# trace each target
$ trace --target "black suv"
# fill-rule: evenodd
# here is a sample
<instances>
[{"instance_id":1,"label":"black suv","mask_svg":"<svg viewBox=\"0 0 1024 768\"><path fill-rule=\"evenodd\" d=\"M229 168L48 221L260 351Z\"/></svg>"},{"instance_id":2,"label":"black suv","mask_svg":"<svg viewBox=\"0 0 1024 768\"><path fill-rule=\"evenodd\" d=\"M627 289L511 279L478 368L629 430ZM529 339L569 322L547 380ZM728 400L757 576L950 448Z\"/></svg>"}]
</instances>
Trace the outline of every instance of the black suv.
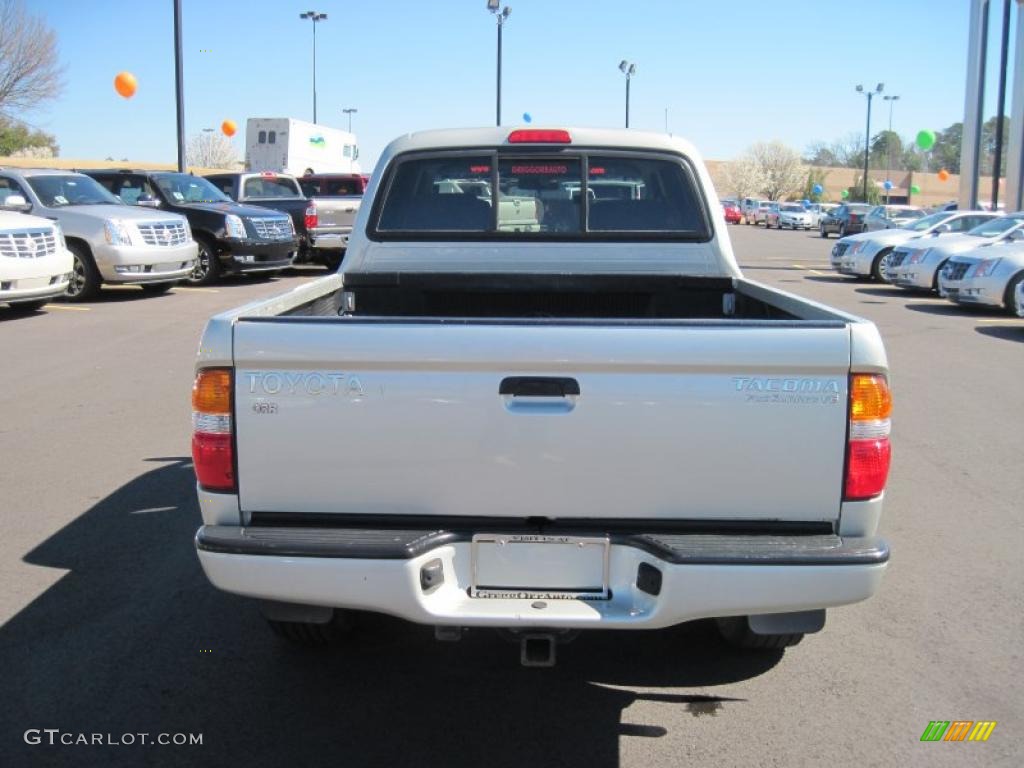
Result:
<instances>
[{"instance_id":1,"label":"black suv","mask_svg":"<svg viewBox=\"0 0 1024 768\"><path fill-rule=\"evenodd\" d=\"M115 170L82 170L127 204L157 208L184 215L187 219L198 247L197 265L189 279L194 284L209 284L226 272L275 272L292 264L298 247L298 240L290 217L264 208L237 204L204 178L170 171Z\"/></svg>"},{"instance_id":2,"label":"black suv","mask_svg":"<svg viewBox=\"0 0 1024 768\"><path fill-rule=\"evenodd\" d=\"M844 203L829 213L822 216L819 225L820 237L827 238L829 233L836 232L840 237L865 231L864 220L871 209L871 205L860 203Z\"/></svg>"}]
</instances>

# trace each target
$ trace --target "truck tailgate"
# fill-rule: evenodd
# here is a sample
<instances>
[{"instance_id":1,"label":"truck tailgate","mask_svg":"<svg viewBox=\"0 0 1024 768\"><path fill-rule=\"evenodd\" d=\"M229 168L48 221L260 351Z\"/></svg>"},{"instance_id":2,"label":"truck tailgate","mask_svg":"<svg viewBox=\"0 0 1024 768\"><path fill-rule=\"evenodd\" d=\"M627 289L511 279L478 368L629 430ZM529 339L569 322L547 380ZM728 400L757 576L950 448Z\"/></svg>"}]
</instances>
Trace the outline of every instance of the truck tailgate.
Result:
<instances>
[{"instance_id":1,"label":"truck tailgate","mask_svg":"<svg viewBox=\"0 0 1024 768\"><path fill-rule=\"evenodd\" d=\"M422 321L299 317L238 320L234 330L238 482L243 512L636 519L832 521L839 515L846 441L850 330L841 322L767 321L614 322Z\"/></svg>"},{"instance_id":2,"label":"truck tailgate","mask_svg":"<svg viewBox=\"0 0 1024 768\"><path fill-rule=\"evenodd\" d=\"M332 198L314 197L313 201L316 207L318 220L318 227L338 227L351 228L361 203L361 197L341 198Z\"/></svg>"}]
</instances>

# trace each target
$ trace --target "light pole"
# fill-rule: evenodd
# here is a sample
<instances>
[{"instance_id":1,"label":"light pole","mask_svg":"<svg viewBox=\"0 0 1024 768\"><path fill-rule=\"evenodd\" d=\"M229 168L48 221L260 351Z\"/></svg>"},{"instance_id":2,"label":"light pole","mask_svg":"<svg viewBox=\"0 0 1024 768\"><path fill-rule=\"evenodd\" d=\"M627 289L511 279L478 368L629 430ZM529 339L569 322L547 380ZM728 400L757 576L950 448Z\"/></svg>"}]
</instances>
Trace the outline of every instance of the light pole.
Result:
<instances>
[{"instance_id":1,"label":"light pole","mask_svg":"<svg viewBox=\"0 0 1024 768\"><path fill-rule=\"evenodd\" d=\"M881 94L884 88L884 83L878 83L874 91L869 90L865 90L863 85L859 84L856 87L856 92L864 94L867 98L867 115L865 145L863 191L864 202L868 202L867 188L868 190L868 177L869 165L870 143L871 104L873 96Z\"/></svg>"},{"instance_id":2,"label":"light pole","mask_svg":"<svg viewBox=\"0 0 1024 768\"><path fill-rule=\"evenodd\" d=\"M352 129L352 115L358 112L358 109L354 108L343 108L342 112L347 115L348 119L348 132L351 133Z\"/></svg>"},{"instance_id":3,"label":"light pole","mask_svg":"<svg viewBox=\"0 0 1024 768\"><path fill-rule=\"evenodd\" d=\"M629 129L629 111L630 89L630 84L631 78L636 72L636 64L622 59L619 65L619 70L625 75L626 79L625 117L625 127Z\"/></svg>"},{"instance_id":4,"label":"light pole","mask_svg":"<svg viewBox=\"0 0 1024 768\"><path fill-rule=\"evenodd\" d=\"M884 95L883 100L889 102L890 109L889 112L889 125L886 140L886 180L889 181L891 165L891 157L892 125L893 109L895 101L900 99L900 95ZM889 200L890 190L886 189L886 204L889 205Z\"/></svg>"},{"instance_id":5,"label":"light pole","mask_svg":"<svg viewBox=\"0 0 1024 768\"><path fill-rule=\"evenodd\" d=\"M501 121L501 90L502 68L502 32L504 23L506 22L511 12L510 7L506 6L500 9L500 0L487 0L487 9L495 16L497 24L497 76L496 99L496 125L500 127Z\"/></svg>"},{"instance_id":6,"label":"light pole","mask_svg":"<svg viewBox=\"0 0 1024 768\"><path fill-rule=\"evenodd\" d=\"M186 169L186 154L183 85L183 58L182 35L182 11L181 0L174 0L173 8L174 22L175 72L176 95L177 151L178 171L183 173Z\"/></svg>"},{"instance_id":7,"label":"light pole","mask_svg":"<svg viewBox=\"0 0 1024 768\"><path fill-rule=\"evenodd\" d=\"M313 23L312 47L313 69L312 77L313 93L313 122L317 123L317 107L316 84L316 27L318 22L327 21L327 14L314 11L300 12L300 19L310 19Z\"/></svg>"}]
</instances>

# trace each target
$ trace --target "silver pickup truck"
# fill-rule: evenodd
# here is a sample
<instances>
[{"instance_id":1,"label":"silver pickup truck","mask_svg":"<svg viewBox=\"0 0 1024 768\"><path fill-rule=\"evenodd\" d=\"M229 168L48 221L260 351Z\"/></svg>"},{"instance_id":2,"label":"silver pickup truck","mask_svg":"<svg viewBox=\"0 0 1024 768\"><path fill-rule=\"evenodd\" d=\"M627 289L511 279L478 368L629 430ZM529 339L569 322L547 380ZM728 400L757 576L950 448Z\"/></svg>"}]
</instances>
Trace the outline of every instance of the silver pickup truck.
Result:
<instances>
[{"instance_id":1,"label":"silver pickup truck","mask_svg":"<svg viewBox=\"0 0 1024 768\"><path fill-rule=\"evenodd\" d=\"M728 641L745 649L782 648L823 627L826 609L866 599L878 589L890 552L877 533L889 465L890 396L884 347L873 323L743 278L734 258L718 198L698 152L681 139L635 131L493 128L426 132L399 138L386 149L368 190L339 273L210 319L200 344L193 395L193 451L203 523L195 542L204 572L217 588L257 599L275 631L295 640L327 640L359 611L381 612L434 627L440 639L457 639L465 627L496 627L519 636L524 664L553 664L556 644L582 628L652 629L713 617ZM604 198L586 193L591 179L643 183L640 197ZM502 217L516 212L497 204L505 196L530 203L537 226L508 228ZM453 179L488 179L486 194L437 183Z\"/></svg>"}]
</instances>

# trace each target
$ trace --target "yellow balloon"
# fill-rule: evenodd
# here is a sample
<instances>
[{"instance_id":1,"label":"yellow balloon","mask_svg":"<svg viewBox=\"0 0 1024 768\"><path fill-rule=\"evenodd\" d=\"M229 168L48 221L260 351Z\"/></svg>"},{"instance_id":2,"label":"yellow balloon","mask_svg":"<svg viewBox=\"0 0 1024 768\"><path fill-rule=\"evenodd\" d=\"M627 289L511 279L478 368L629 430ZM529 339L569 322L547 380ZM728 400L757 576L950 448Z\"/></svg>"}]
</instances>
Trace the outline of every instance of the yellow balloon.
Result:
<instances>
[{"instance_id":1,"label":"yellow balloon","mask_svg":"<svg viewBox=\"0 0 1024 768\"><path fill-rule=\"evenodd\" d=\"M114 85L115 89L119 95L127 99L132 97L136 93L137 87L137 81L135 77L132 73L126 71L122 71L115 76L114 81Z\"/></svg>"},{"instance_id":2,"label":"yellow balloon","mask_svg":"<svg viewBox=\"0 0 1024 768\"><path fill-rule=\"evenodd\" d=\"M227 119L222 122L221 129L224 134L229 137L233 136L237 131L237 125L233 120Z\"/></svg>"}]
</instances>

